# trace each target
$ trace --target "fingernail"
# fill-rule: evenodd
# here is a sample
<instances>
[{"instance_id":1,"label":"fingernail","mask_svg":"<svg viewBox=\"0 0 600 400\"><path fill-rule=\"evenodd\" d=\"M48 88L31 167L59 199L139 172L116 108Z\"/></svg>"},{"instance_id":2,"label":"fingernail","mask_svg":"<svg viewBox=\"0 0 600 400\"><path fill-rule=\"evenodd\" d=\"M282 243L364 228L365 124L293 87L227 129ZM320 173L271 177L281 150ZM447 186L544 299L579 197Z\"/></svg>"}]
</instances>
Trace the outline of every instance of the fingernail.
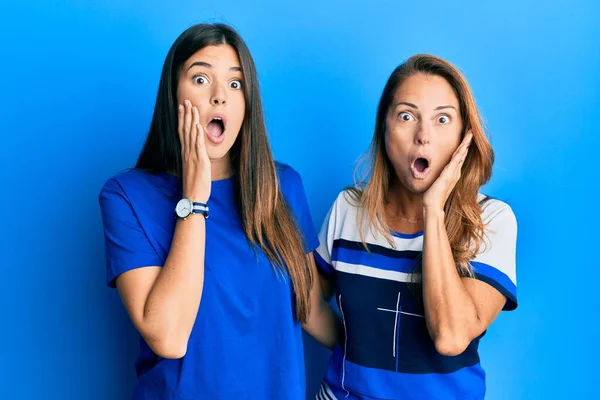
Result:
<instances>
[{"instance_id":1,"label":"fingernail","mask_svg":"<svg viewBox=\"0 0 600 400\"><path fill-rule=\"evenodd\" d=\"M178 108L179 108L179 111L183 111L183 105L180 104Z\"/></svg>"}]
</instances>

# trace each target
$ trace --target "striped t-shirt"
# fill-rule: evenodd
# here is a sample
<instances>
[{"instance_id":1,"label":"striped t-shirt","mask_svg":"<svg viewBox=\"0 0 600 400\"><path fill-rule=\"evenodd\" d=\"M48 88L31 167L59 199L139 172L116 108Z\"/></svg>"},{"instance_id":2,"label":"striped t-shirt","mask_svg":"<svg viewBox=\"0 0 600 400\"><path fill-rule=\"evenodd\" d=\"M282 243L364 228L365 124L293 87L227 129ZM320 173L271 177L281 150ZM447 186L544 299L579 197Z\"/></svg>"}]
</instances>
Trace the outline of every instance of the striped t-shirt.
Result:
<instances>
[{"instance_id":1,"label":"striped t-shirt","mask_svg":"<svg viewBox=\"0 0 600 400\"><path fill-rule=\"evenodd\" d=\"M393 231L393 246L383 237L375 232L365 220L365 239L370 252L363 247L357 227L357 209L347 192L341 192L327 216L320 233L320 245L314 255L321 273L331 278L334 285L336 298L342 317L346 336L344 344L333 351L321 389L317 396L319 400L349 399L483 399L485 394L485 374L479 362L478 345L482 335L471 342L467 349L459 356L443 356L437 352L427 330L422 300L416 287L420 281L420 274L414 272L421 255L423 246L423 232L408 235ZM515 217L510 207L503 202L480 195L483 221L486 225L485 240L472 264L475 278L483 281L500 291L507 299L504 310L513 310L517 307L515 254L517 226Z\"/></svg>"}]
</instances>

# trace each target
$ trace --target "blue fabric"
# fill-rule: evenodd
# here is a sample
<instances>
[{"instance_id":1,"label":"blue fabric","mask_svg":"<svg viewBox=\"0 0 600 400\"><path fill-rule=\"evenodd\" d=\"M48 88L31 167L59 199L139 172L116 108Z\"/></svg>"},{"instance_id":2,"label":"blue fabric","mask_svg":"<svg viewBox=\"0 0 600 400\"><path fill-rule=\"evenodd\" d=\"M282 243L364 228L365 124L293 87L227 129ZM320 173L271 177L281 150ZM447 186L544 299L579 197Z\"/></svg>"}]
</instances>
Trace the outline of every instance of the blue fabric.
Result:
<instances>
[{"instance_id":1,"label":"blue fabric","mask_svg":"<svg viewBox=\"0 0 600 400\"><path fill-rule=\"evenodd\" d=\"M506 303L503 309L509 311L517 308L517 289L515 285L506 274L494 267L480 262L471 262L474 272L474 278L484 281L492 286L502 293L507 299Z\"/></svg>"},{"instance_id":2,"label":"blue fabric","mask_svg":"<svg viewBox=\"0 0 600 400\"><path fill-rule=\"evenodd\" d=\"M155 355L140 336L140 354L136 365L137 377L134 394L135 400L198 399L305 399L305 372L301 328L294 316L294 296L289 278L275 270L262 251L252 248L245 237L240 219L235 208L234 182L232 178L213 182L209 201L210 217L206 222L205 278L200 308L191 334L186 355L181 359L164 359ZM107 285L114 286L114 279L125 271L145 266L162 266L168 255L176 221L175 206L181 195L179 179L169 174L154 175L140 170L130 170L112 178L104 185L99 198L105 227L107 274ZM283 194L297 221L303 235L306 253L316 249L318 242L300 176L289 166L276 164Z\"/></svg>"},{"instance_id":3,"label":"blue fabric","mask_svg":"<svg viewBox=\"0 0 600 400\"><path fill-rule=\"evenodd\" d=\"M347 361L343 362L343 350L338 346L333 352L325 380L327 386L337 399L352 400L386 399L419 400L453 400L457 399L474 400L482 400L485 396L485 385L480 384L485 378L485 373L479 363L469 367L463 368L451 374L432 373L428 374L418 374L402 372L396 372L366 367ZM340 380L344 376L344 383Z\"/></svg>"}]
</instances>

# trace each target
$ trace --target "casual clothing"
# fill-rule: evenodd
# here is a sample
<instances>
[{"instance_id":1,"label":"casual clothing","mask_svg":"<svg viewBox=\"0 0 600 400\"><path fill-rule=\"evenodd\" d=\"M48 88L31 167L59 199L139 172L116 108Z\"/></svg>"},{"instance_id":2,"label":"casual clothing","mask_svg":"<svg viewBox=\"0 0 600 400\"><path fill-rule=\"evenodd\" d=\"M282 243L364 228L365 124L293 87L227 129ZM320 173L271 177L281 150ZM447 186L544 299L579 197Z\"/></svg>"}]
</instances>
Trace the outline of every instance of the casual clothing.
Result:
<instances>
[{"instance_id":1,"label":"casual clothing","mask_svg":"<svg viewBox=\"0 0 600 400\"><path fill-rule=\"evenodd\" d=\"M295 318L295 301L290 278L272 265L261 250L250 246L235 207L234 178L213 181L209 202L210 216L206 221L205 273L202 297L197 317L190 336L186 355L180 359L166 359L156 356L140 336L140 353L136 364L137 378L134 393L134 400L201 399L284 399L305 400L305 370L301 326ZM130 170L108 180L99 196L105 230L107 274L107 283L112 287L116 277L129 270L146 266L163 266L169 253L176 223L175 206L182 196L179 178L168 174L153 174L138 170ZM291 167L277 163L277 172L284 197L297 221L308 253L317 248L318 240L309 211L301 178ZM198 214L191 218L204 218Z\"/></svg>"},{"instance_id":2,"label":"casual clothing","mask_svg":"<svg viewBox=\"0 0 600 400\"><path fill-rule=\"evenodd\" d=\"M474 340L462 354L454 357L439 355L427 331L422 300L415 289L422 276L414 271L422 255L423 243L423 232L410 235L392 232L394 247L381 235L374 232L365 219L365 238L369 251L365 250L360 238L357 223L357 209L346 192L341 192L325 220L320 235L320 244L315 255L321 273L332 278L335 285L336 299L342 315L346 336L345 346L334 348L318 398L327 400L342 399L352 400L361 399L483 399L485 394L485 374L479 362L478 346L482 335ZM475 278L486 282L506 296L505 311L517 307L515 253L517 228L515 217L510 207L499 200L487 199L483 206L483 220L486 225L486 239L472 263Z\"/></svg>"}]
</instances>

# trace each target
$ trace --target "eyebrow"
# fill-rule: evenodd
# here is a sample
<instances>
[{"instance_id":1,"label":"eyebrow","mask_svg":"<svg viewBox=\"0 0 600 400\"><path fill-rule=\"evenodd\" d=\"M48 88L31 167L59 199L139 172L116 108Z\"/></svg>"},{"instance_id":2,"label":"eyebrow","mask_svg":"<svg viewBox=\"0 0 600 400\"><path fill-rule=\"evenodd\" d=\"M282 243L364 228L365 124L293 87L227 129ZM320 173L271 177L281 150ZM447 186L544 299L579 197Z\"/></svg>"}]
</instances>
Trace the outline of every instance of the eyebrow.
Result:
<instances>
[{"instance_id":1,"label":"eyebrow","mask_svg":"<svg viewBox=\"0 0 600 400\"><path fill-rule=\"evenodd\" d=\"M418 107L414 104L408 102L400 101L396 103L395 107L398 107L400 105L405 105L414 109L418 109Z\"/></svg>"},{"instance_id":2,"label":"eyebrow","mask_svg":"<svg viewBox=\"0 0 600 400\"><path fill-rule=\"evenodd\" d=\"M405 105L414 109L418 110L418 108L415 104L407 102L401 101L400 101L396 103L395 107L397 107L400 105ZM454 106L450 105L442 105L444 106L439 106L435 108L435 110L439 110L446 109L450 108L455 110L456 112L456 108Z\"/></svg>"},{"instance_id":3,"label":"eyebrow","mask_svg":"<svg viewBox=\"0 0 600 400\"><path fill-rule=\"evenodd\" d=\"M192 67L197 66L208 68L213 68L213 66L209 63L202 61L196 61L189 66L188 71L192 68ZM231 67L230 70L236 72L240 72L242 71L241 68L236 66L237 67Z\"/></svg>"},{"instance_id":4,"label":"eyebrow","mask_svg":"<svg viewBox=\"0 0 600 400\"><path fill-rule=\"evenodd\" d=\"M456 108L454 106L450 105L446 105L442 106L439 106L435 108L435 110L439 110L446 109L450 108L455 110L456 112Z\"/></svg>"}]
</instances>

